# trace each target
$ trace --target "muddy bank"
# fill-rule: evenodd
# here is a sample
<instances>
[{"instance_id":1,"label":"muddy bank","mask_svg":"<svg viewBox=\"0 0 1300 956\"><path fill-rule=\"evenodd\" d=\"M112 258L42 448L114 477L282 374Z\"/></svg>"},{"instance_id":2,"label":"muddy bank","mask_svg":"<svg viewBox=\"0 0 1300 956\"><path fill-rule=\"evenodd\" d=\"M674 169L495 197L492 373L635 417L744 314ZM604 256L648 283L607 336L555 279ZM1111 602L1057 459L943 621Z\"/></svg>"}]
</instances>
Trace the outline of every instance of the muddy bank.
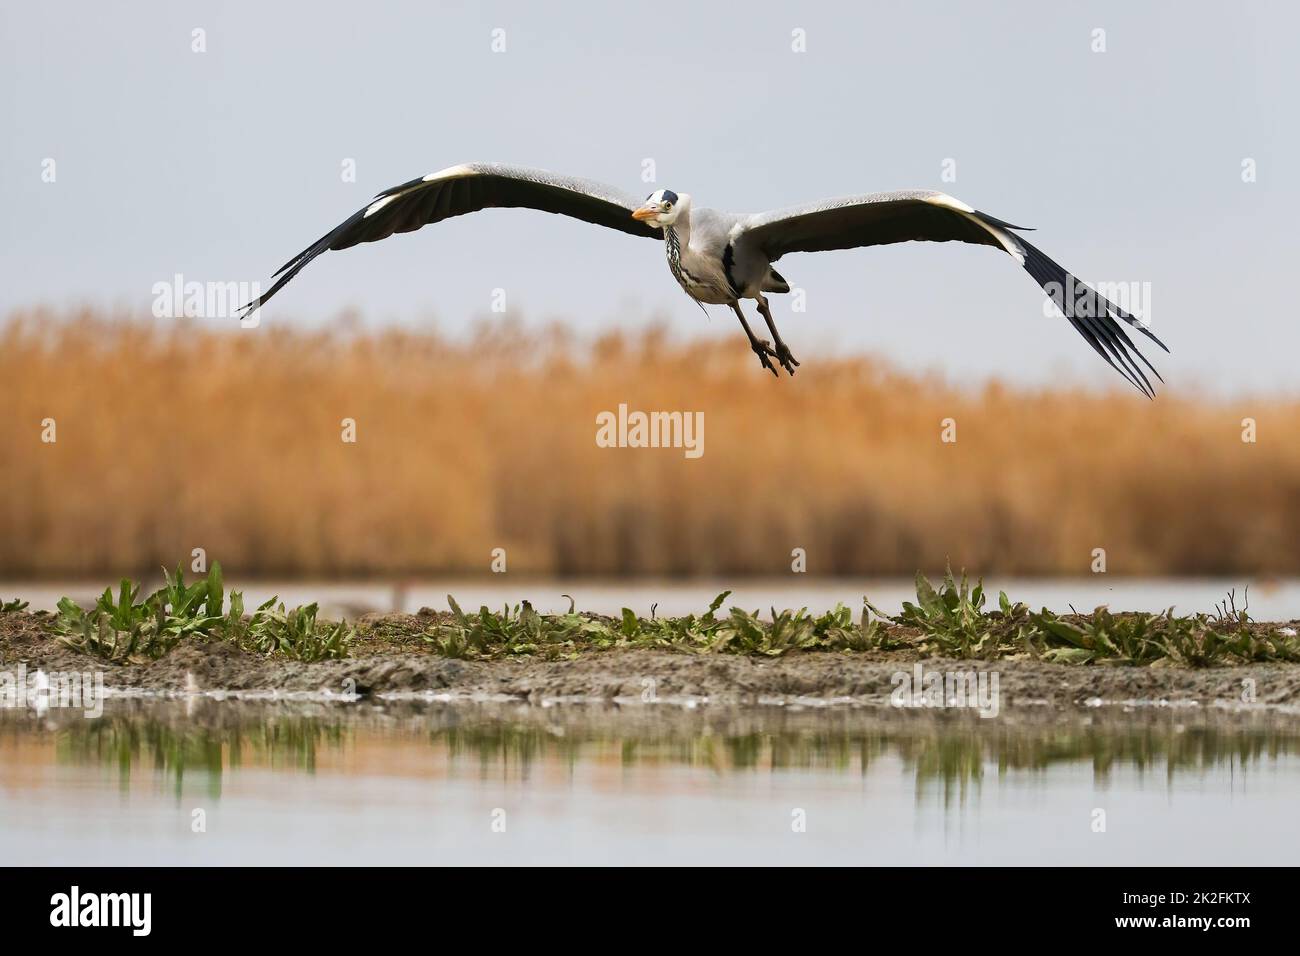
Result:
<instances>
[{"instance_id":1,"label":"muddy bank","mask_svg":"<svg viewBox=\"0 0 1300 956\"><path fill-rule=\"evenodd\" d=\"M0 617L0 670L14 671L19 664L48 671L103 671L105 687L152 692L261 691L352 694L361 696L437 694L500 697L538 703L567 699L631 702L651 700L707 700L710 704L743 705L825 701L887 707L901 671L911 676L920 658L914 650L863 653L807 652L772 658L646 650L590 651L568 660L515 657L490 661L453 660L435 655L423 643L395 638L359 641L348 660L308 663L254 654L222 641L188 640L157 661L114 664L71 650L49 634L40 615L7 614ZM1300 708L1300 664L1257 664L1215 668L1074 666L1019 659L976 661L927 657L923 671L996 673L1000 707L1074 708L1102 702L1159 701L1207 705L1251 703Z\"/></svg>"}]
</instances>

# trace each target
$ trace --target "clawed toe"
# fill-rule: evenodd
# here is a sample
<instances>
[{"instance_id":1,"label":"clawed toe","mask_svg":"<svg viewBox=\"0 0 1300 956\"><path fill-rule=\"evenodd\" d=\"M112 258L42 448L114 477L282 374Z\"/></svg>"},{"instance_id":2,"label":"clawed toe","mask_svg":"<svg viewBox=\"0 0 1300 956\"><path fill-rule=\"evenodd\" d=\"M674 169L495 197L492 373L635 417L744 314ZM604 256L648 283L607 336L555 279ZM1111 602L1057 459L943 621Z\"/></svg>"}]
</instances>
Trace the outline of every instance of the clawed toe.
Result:
<instances>
[{"instance_id":1,"label":"clawed toe","mask_svg":"<svg viewBox=\"0 0 1300 956\"><path fill-rule=\"evenodd\" d=\"M795 370L800 364L783 342L778 342L776 350L774 354L778 361L788 374L793 375Z\"/></svg>"},{"instance_id":2,"label":"clawed toe","mask_svg":"<svg viewBox=\"0 0 1300 956\"><path fill-rule=\"evenodd\" d=\"M765 340L759 340L755 339L752 343L752 349L759 358L762 367L772 372L773 375L779 378L779 374L771 361L771 357L776 357L780 360L777 352L771 348L770 344Z\"/></svg>"},{"instance_id":3,"label":"clawed toe","mask_svg":"<svg viewBox=\"0 0 1300 956\"><path fill-rule=\"evenodd\" d=\"M767 340L756 339L751 343L753 351L759 356L762 366L770 371L779 379L779 374L770 359L776 358L777 363L792 377L800 364L783 342L778 341L774 349Z\"/></svg>"}]
</instances>

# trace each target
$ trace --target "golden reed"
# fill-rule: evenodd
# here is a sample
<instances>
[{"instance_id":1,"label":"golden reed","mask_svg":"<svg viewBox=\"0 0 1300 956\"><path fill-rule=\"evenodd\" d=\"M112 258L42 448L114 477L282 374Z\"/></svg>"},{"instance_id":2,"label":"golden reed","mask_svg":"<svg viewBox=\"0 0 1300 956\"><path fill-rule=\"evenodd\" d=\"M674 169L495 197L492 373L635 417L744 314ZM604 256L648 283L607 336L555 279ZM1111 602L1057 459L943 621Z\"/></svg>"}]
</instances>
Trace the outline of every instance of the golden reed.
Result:
<instances>
[{"instance_id":1,"label":"golden reed","mask_svg":"<svg viewBox=\"0 0 1300 956\"><path fill-rule=\"evenodd\" d=\"M1294 399L1208 403L1165 390L1153 404L1132 393L955 387L939 378L902 374L873 359L809 356L794 379L772 380L738 338L675 343L655 328L581 343L559 329L529 334L498 324L456 341L431 333L339 327L313 333L278 327L214 332L212 322L179 322L160 333L157 321L98 313L56 314L36 311L15 315L0 330L0 575L28 576L136 573L183 561L200 546L232 576L480 573L488 569L492 548L505 548L512 574L725 575L790 573L792 548L805 548L810 575L910 574L951 564L981 574L1088 573L1094 548L1105 548L1109 572L1142 574L1299 573L1300 555L1300 409ZM680 450L597 447L597 416L623 404L633 409L703 412L705 453L692 460ZM1241 419L1258 419L1260 440L1242 443ZM957 442L939 440L945 417L957 422ZM54 419L57 441L41 442L44 419ZM356 420L356 443L340 440L347 418Z\"/></svg>"}]
</instances>

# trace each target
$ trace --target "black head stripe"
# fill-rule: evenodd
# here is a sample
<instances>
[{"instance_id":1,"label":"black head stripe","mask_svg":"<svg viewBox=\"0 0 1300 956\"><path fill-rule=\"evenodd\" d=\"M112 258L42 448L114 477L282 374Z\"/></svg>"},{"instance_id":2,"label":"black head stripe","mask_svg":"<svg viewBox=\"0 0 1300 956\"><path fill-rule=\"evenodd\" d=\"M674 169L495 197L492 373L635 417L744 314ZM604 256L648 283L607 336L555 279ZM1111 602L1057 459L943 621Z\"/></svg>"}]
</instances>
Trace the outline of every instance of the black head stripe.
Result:
<instances>
[{"instance_id":1,"label":"black head stripe","mask_svg":"<svg viewBox=\"0 0 1300 956\"><path fill-rule=\"evenodd\" d=\"M678 195L673 191L665 189L663 192L663 199L668 202L676 204L678 200Z\"/></svg>"}]
</instances>

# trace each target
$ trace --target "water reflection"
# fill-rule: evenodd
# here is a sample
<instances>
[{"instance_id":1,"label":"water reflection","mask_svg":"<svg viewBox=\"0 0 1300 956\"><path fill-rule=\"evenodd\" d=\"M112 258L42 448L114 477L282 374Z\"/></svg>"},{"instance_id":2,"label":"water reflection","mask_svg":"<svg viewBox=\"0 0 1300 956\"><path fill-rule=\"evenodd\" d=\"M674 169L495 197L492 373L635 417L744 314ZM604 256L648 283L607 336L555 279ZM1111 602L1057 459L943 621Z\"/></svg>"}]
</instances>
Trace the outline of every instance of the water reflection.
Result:
<instances>
[{"instance_id":1,"label":"water reflection","mask_svg":"<svg viewBox=\"0 0 1300 956\"><path fill-rule=\"evenodd\" d=\"M1012 772L1043 773L1062 764L1090 768L1094 785L1104 787L1114 771L1124 767L1143 777L1196 777L1217 769L1245 770L1300 752L1300 726L1279 715L1160 710L1008 715L986 721L972 715L840 709L686 710L666 707L630 708L585 706L541 708L509 704L347 704L110 701L102 718L88 721L76 713L0 711L0 749L8 766L46 763L114 772L123 794L149 780L171 789L179 800L187 785L215 799L221 796L223 782L246 768L301 775L330 774L526 781L547 768L695 768L719 775L760 772L807 771L864 776L878 762L894 760L914 779L916 796L961 802L991 774L1003 779Z\"/></svg>"}]
</instances>

